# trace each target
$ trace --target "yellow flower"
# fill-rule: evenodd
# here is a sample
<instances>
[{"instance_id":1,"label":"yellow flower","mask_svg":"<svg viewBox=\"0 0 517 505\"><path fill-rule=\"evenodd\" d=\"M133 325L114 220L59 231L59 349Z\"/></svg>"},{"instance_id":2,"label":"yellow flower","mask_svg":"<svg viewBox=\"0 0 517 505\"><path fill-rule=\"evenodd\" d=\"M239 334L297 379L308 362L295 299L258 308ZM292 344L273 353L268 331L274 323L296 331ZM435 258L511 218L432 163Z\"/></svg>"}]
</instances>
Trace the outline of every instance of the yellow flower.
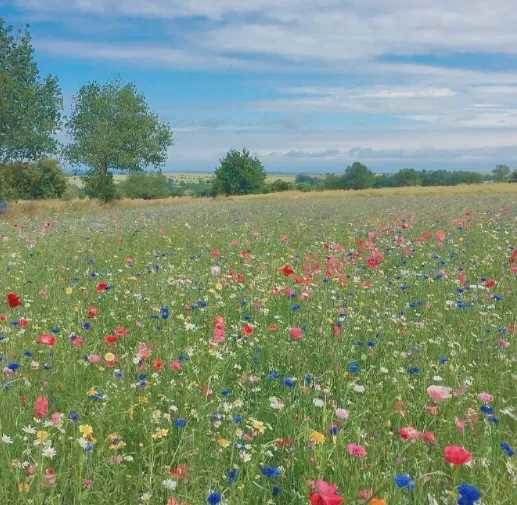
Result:
<instances>
[{"instance_id":1,"label":"yellow flower","mask_svg":"<svg viewBox=\"0 0 517 505\"><path fill-rule=\"evenodd\" d=\"M28 493L30 490L30 484L27 482L22 482L18 483L18 491L21 493Z\"/></svg>"},{"instance_id":2,"label":"yellow flower","mask_svg":"<svg viewBox=\"0 0 517 505\"><path fill-rule=\"evenodd\" d=\"M262 421L254 420L256 419L251 419L251 423L254 430L263 435L266 429L265 425Z\"/></svg>"},{"instance_id":3,"label":"yellow flower","mask_svg":"<svg viewBox=\"0 0 517 505\"><path fill-rule=\"evenodd\" d=\"M81 425L79 426L79 430L83 437L83 438L87 438L87 439L93 436L93 429L91 425L85 424L87 425Z\"/></svg>"},{"instance_id":4,"label":"yellow flower","mask_svg":"<svg viewBox=\"0 0 517 505\"><path fill-rule=\"evenodd\" d=\"M68 295L71 295L73 291L73 288L72 287L68 287L65 289L65 293Z\"/></svg>"},{"instance_id":5,"label":"yellow flower","mask_svg":"<svg viewBox=\"0 0 517 505\"><path fill-rule=\"evenodd\" d=\"M94 396L98 393L97 392L96 388L93 387L89 389L87 393L88 396Z\"/></svg>"},{"instance_id":6,"label":"yellow flower","mask_svg":"<svg viewBox=\"0 0 517 505\"><path fill-rule=\"evenodd\" d=\"M49 437L49 433L46 431L40 430L42 431L37 431L36 436L37 442L40 444L42 444L46 442L47 441Z\"/></svg>"},{"instance_id":7,"label":"yellow flower","mask_svg":"<svg viewBox=\"0 0 517 505\"><path fill-rule=\"evenodd\" d=\"M107 363L115 361L115 357L116 358L114 354L110 352L109 352L104 355L104 359Z\"/></svg>"},{"instance_id":8,"label":"yellow flower","mask_svg":"<svg viewBox=\"0 0 517 505\"><path fill-rule=\"evenodd\" d=\"M164 429L159 429L154 433L152 434L152 438L156 440L159 439L166 437L168 434L169 431L170 430L162 428Z\"/></svg>"},{"instance_id":9,"label":"yellow flower","mask_svg":"<svg viewBox=\"0 0 517 505\"><path fill-rule=\"evenodd\" d=\"M220 436L217 440L218 445L222 447L223 448L227 448L230 444L231 443L228 439L221 437Z\"/></svg>"},{"instance_id":10,"label":"yellow flower","mask_svg":"<svg viewBox=\"0 0 517 505\"><path fill-rule=\"evenodd\" d=\"M311 443L316 444L316 445L324 443L326 439L325 435L317 431L312 431L310 435L310 439Z\"/></svg>"}]
</instances>

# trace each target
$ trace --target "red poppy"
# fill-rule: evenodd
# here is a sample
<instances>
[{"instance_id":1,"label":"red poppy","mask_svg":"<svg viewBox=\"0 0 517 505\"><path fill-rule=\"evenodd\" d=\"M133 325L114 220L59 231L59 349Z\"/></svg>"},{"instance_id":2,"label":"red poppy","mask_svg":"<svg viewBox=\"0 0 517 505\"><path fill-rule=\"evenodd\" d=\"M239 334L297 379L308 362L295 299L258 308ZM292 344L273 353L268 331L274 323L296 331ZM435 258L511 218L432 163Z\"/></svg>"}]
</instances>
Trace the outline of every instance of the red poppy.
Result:
<instances>
[{"instance_id":1,"label":"red poppy","mask_svg":"<svg viewBox=\"0 0 517 505\"><path fill-rule=\"evenodd\" d=\"M29 320L28 320L24 318L20 318L18 321L19 326L24 329L25 328L27 328L29 324Z\"/></svg>"},{"instance_id":2,"label":"red poppy","mask_svg":"<svg viewBox=\"0 0 517 505\"><path fill-rule=\"evenodd\" d=\"M255 329L254 326L248 323L242 327L242 331L245 336L249 336L253 335Z\"/></svg>"},{"instance_id":3,"label":"red poppy","mask_svg":"<svg viewBox=\"0 0 517 505\"><path fill-rule=\"evenodd\" d=\"M108 335L104 338L104 342L108 345L115 345L117 342L119 338L117 335Z\"/></svg>"},{"instance_id":4,"label":"red poppy","mask_svg":"<svg viewBox=\"0 0 517 505\"><path fill-rule=\"evenodd\" d=\"M294 274L294 269L289 265L287 264L280 268L280 270L286 278L287 277L292 276L290 275Z\"/></svg>"},{"instance_id":5,"label":"red poppy","mask_svg":"<svg viewBox=\"0 0 517 505\"><path fill-rule=\"evenodd\" d=\"M92 306L89 306L87 314L88 318L93 319L97 317L99 313L99 311L96 307Z\"/></svg>"},{"instance_id":6,"label":"red poppy","mask_svg":"<svg viewBox=\"0 0 517 505\"><path fill-rule=\"evenodd\" d=\"M465 449L464 447L455 445L450 445L444 448L444 457L447 462L454 465L462 465L467 463L471 461L472 457L472 453Z\"/></svg>"},{"instance_id":7,"label":"red poppy","mask_svg":"<svg viewBox=\"0 0 517 505\"><path fill-rule=\"evenodd\" d=\"M189 468L187 464L180 464L175 467L176 468L171 468L170 471L170 475L178 480L182 480L188 477L188 470Z\"/></svg>"},{"instance_id":8,"label":"red poppy","mask_svg":"<svg viewBox=\"0 0 517 505\"><path fill-rule=\"evenodd\" d=\"M164 360L158 358L154 360L152 365L154 370L156 371L160 371L164 368L165 364Z\"/></svg>"},{"instance_id":9,"label":"red poppy","mask_svg":"<svg viewBox=\"0 0 517 505\"><path fill-rule=\"evenodd\" d=\"M327 483L328 482L318 480L313 483L313 491L310 497L310 501L311 505L343 505L345 502L344 498L337 493L337 489L335 485Z\"/></svg>"},{"instance_id":10,"label":"red poppy","mask_svg":"<svg viewBox=\"0 0 517 505\"><path fill-rule=\"evenodd\" d=\"M99 293L103 293L107 291L110 287L108 283L105 281L101 281L103 282L99 282L96 286L96 291Z\"/></svg>"},{"instance_id":11,"label":"red poppy","mask_svg":"<svg viewBox=\"0 0 517 505\"><path fill-rule=\"evenodd\" d=\"M14 308L18 307L22 305L22 301L21 297L17 294L13 292L9 292L7 295L7 301L10 308Z\"/></svg>"},{"instance_id":12,"label":"red poppy","mask_svg":"<svg viewBox=\"0 0 517 505\"><path fill-rule=\"evenodd\" d=\"M495 279L491 278L490 278L485 281L485 287L489 289L493 288L496 286L497 282Z\"/></svg>"},{"instance_id":13,"label":"red poppy","mask_svg":"<svg viewBox=\"0 0 517 505\"><path fill-rule=\"evenodd\" d=\"M37 343L45 345L52 347L56 345L57 341L57 339L55 335L51 334L43 334L38 337L37 342Z\"/></svg>"}]
</instances>

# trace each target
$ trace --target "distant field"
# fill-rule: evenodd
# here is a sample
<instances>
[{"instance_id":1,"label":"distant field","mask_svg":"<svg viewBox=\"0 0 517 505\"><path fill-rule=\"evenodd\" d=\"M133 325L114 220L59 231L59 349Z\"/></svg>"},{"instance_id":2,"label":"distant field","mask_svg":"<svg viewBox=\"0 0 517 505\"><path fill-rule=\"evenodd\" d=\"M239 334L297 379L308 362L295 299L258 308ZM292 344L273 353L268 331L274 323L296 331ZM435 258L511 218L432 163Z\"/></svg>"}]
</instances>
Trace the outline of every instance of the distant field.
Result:
<instances>
[{"instance_id":1,"label":"distant field","mask_svg":"<svg viewBox=\"0 0 517 505\"><path fill-rule=\"evenodd\" d=\"M193 183L210 181L213 177L213 173L208 172L204 173L175 172L173 173L163 173L168 177L178 182L189 183ZM295 175L269 173L266 176L266 182L270 183L278 179L284 180L288 182L294 182L295 178ZM69 180L74 184L80 187L82 184L81 178L77 176L69 176ZM119 182L123 180L128 176L125 175L115 175L114 177L116 182Z\"/></svg>"}]
</instances>

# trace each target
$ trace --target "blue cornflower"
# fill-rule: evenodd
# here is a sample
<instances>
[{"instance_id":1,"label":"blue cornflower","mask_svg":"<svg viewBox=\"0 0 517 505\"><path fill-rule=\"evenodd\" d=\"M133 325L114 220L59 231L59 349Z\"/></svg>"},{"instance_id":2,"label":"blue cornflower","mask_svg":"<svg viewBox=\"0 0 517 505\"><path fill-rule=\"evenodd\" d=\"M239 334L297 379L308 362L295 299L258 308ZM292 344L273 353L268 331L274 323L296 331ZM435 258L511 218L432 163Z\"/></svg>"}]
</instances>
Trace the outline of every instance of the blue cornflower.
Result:
<instances>
[{"instance_id":1,"label":"blue cornflower","mask_svg":"<svg viewBox=\"0 0 517 505\"><path fill-rule=\"evenodd\" d=\"M236 424L241 424L243 421L243 416L239 415L234 415L233 418L233 422Z\"/></svg>"},{"instance_id":2,"label":"blue cornflower","mask_svg":"<svg viewBox=\"0 0 517 505\"><path fill-rule=\"evenodd\" d=\"M416 367L412 367L408 368L408 373L411 375L416 375L420 374L421 370L420 368L415 366Z\"/></svg>"},{"instance_id":3,"label":"blue cornflower","mask_svg":"<svg viewBox=\"0 0 517 505\"><path fill-rule=\"evenodd\" d=\"M239 476L239 469L237 468L231 468L227 473L227 478L229 483L232 484L236 482Z\"/></svg>"},{"instance_id":4,"label":"blue cornflower","mask_svg":"<svg viewBox=\"0 0 517 505\"><path fill-rule=\"evenodd\" d=\"M458 493L460 494L460 498L458 501L458 505L472 505L481 498L481 494L479 490L474 486L468 484L462 483L458 488Z\"/></svg>"},{"instance_id":5,"label":"blue cornflower","mask_svg":"<svg viewBox=\"0 0 517 505\"><path fill-rule=\"evenodd\" d=\"M512 446L507 442L502 441L500 445L501 449L510 457L512 457L515 453L515 452Z\"/></svg>"},{"instance_id":6,"label":"blue cornflower","mask_svg":"<svg viewBox=\"0 0 517 505\"><path fill-rule=\"evenodd\" d=\"M72 421L72 422L76 422L79 420L80 416L77 412L73 411L70 411L68 415L68 419Z\"/></svg>"},{"instance_id":7,"label":"blue cornflower","mask_svg":"<svg viewBox=\"0 0 517 505\"><path fill-rule=\"evenodd\" d=\"M175 426L178 428L182 428L186 427L187 423L187 420L183 418L179 418L175 420Z\"/></svg>"},{"instance_id":8,"label":"blue cornflower","mask_svg":"<svg viewBox=\"0 0 517 505\"><path fill-rule=\"evenodd\" d=\"M228 388L224 388L221 392L221 395L226 398L232 395L232 389Z\"/></svg>"},{"instance_id":9,"label":"blue cornflower","mask_svg":"<svg viewBox=\"0 0 517 505\"><path fill-rule=\"evenodd\" d=\"M274 486L272 489L272 496L275 497L280 496L283 492L282 488L277 486Z\"/></svg>"},{"instance_id":10,"label":"blue cornflower","mask_svg":"<svg viewBox=\"0 0 517 505\"><path fill-rule=\"evenodd\" d=\"M416 485L414 480L407 474L400 474L395 476L394 480L397 486L402 489L412 490L414 489Z\"/></svg>"},{"instance_id":11,"label":"blue cornflower","mask_svg":"<svg viewBox=\"0 0 517 505\"><path fill-rule=\"evenodd\" d=\"M313 384L314 380L314 378L312 374L308 373L304 375L304 384L307 386L309 386Z\"/></svg>"},{"instance_id":12,"label":"blue cornflower","mask_svg":"<svg viewBox=\"0 0 517 505\"><path fill-rule=\"evenodd\" d=\"M279 467L269 466L263 466L261 470L262 473L265 477L270 478L275 478L281 476L282 472L282 471Z\"/></svg>"},{"instance_id":13,"label":"blue cornflower","mask_svg":"<svg viewBox=\"0 0 517 505\"><path fill-rule=\"evenodd\" d=\"M492 406L484 404L480 408L481 412L482 412L486 415L488 415L493 414L494 410Z\"/></svg>"},{"instance_id":14,"label":"blue cornflower","mask_svg":"<svg viewBox=\"0 0 517 505\"><path fill-rule=\"evenodd\" d=\"M8 363L7 368L13 371L15 371L21 368L21 365L19 363L13 362L9 364Z\"/></svg>"},{"instance_id":15,"label":"blue cornflower","mask_svg":"<svg viewBox=\"0 0 517 505\"><path fill-rule=\"evenodd\" d=\"M276 380L280 376L279 372L275 370L272 370L268 373L267 378L267 379L272 380Z\"/></svg>"},{"instance_id":16,"label":"blue cornflower","mask_svg":"<svg viewBox=\"0 0 517 505\"><path fill-rule=\"evenodd\" d=\"M165 320L169 319L170 315L170 311L168 307L165 306L161 308L160 311L161 318Z\"/></svg>"},{"instance_id":17,"label":"blue cornflower","mask_svg":"<svg viewBox=\"0 0 517 505\"><path fill-rule=\"evenodd\" d=\"M212 491L208 496L207 499L207 503L210 505L216 505L220 504L222 500L222 494L216 491Z\"/></svg>"},{"instance_id":18,"label":"blue cornflower","mask_svg":"<svg viewBox=\"0 0 517 505\"><path fill-rule=\"evenodd\" d=\"M284 385L289 388L294 388L296 385L296 378L292 377L286 377L283 382Z\"/></svg>"},{"instance_id":19,"label":"blue cornflower","mask_svg":"<svg viewBox=\"0 0 517 505\"><path fill-rule=\"evenodd\" d=\"M356 374L360 372L361 368L358 362L354 361L347 365L347 371L351 374Z\"/></svg>"},{"instance_id":20,"label":"blue cornflower","mask_svg":"<svg viewBox=\"0 0 517 505\"><path fill-rule=\"evenodd\" d=\"M291 306L291 310L294 312L297 312L301 310L301 305L299 304L294 304Z\"/></svg>"}]
</instances>

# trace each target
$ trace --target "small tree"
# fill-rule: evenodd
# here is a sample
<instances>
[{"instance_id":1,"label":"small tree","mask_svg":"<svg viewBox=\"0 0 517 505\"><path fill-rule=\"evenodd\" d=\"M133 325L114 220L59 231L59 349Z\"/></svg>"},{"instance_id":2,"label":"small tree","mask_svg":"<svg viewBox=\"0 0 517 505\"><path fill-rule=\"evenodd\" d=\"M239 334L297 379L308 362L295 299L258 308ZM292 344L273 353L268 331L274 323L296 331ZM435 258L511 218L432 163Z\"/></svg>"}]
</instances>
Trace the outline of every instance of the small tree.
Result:
<instances>
[{"instance_id":1,"label":"small tree","mask_svg":"<svg viewBox=\"0 0 517 505\"><path fill-rule=\"evenodd\" d=\"M47 154L57 152L57 141L54 136L60 125L62 102L61 92L56 78L52 76L40 79L38 68L34 60L31 38L28 29L15 35L0 17L0 163L35 160Z\"/></svg>"},{"instance_id":2,"label":"small tree","mask_svg":"<svg viewBox=\"0 0 517 505\"><path fill-rule=\"evenodd\" d=\"M511 170L508 166L500 164L496 166L496 167L492 172L493 177L495 182L505 182L509 179L511 174Z\"/></svg>"},{"instance_id":3,"label":"small tree","mask_svg":"<svg viewBox=\"0 0 517 505\"><path fill-rule=\"evenodd\" d=\"M139 171L149 166L159 167L167 160L167 149L173 142L172 132L168 124L160 121L157 115L152 113L143 95L138 93L133 84L122 85L116 82L101 85L94 82L81 88L75 98L67 128L72 140L65 150L66 157L73 164L83 164L91 168L85 182L89 192L100 191L99 196L104 200L114 198L115 189L111 188L101 191L104 184L113 185L113 180L110 176L112 170Z\"/></svg>"},{"instance_id":4,"label":"small tree","mask_svg":"<svg viewBox=\"0 0 517 505\"><path fill-rule=\"evenodd\" d=\"M373 187L375 179L375 175L364 165L358 162L354 162L351 166L348 166L343 177L343 186L348 189L363 189Z\"/></svg>"},{"instance_id":5,"label":"small tree","mask_svg":"<svg viewBox=\"0 0 517 505\"><path fill-rule=\"evenodd\" d=\"M231 150L221 162L215 173L215 179L213 185L213 192L216 194L232 195L257 193L261 191L264 185L266 175L262 164L258 158L251 156L249 151L244 148L241 152L237 150Z\"/></svg>"}]
</instances>

